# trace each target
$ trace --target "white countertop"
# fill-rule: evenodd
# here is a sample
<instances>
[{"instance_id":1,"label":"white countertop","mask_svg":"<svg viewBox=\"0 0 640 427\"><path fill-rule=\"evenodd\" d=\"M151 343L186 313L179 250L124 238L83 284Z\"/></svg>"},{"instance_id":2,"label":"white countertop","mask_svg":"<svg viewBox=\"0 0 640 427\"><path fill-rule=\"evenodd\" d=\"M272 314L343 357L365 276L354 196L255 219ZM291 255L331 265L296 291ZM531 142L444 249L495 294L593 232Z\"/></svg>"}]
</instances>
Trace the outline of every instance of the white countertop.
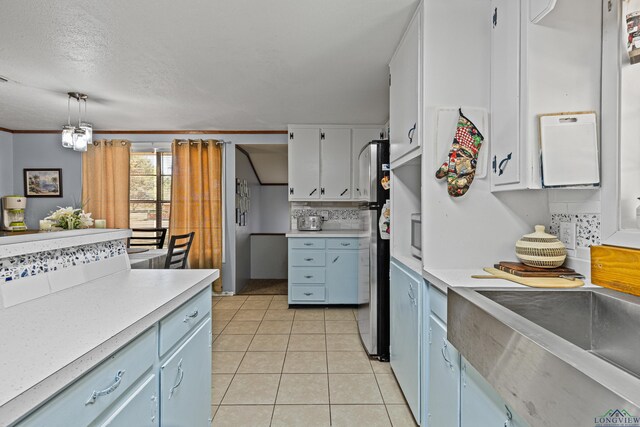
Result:
<instances>
[{"instance_id":1,"label":"white countertop","mask_svg":"<svg viewBox=\"0 0 640 427\"><path fill-rule=\"evenodd\" d=\"M46 232L28 233L29 234L19 233L0 237L0 258L4 258L19 255L52 250L101 242L129 238L131 235L131 229L81 229L79 230L67 230Z\"/></svg>"},{"instance_id":2,"label":"white countertop","mask_svg":"<svg viewBox=\"0 0 640 427\"><path fill-rule=\"evenodd\" d=\"M286 235L287 238L311 238L315 237L322 238L361 237L365 237L369 235L369 233L363 230L346 230L342 229L340 230L330 230L312 231L290 230Z\"/></svg>"},{"instance_id":3,"label":"white countertop","mask_svg":"<svg viewBox=\"0 0 640 427\"><path fill-rule=\"evenodd\" d=\"M485 288L493 288L497 287L506 288L529 288L528 286L522 285L503 279L475 279L470 276L475 275L489 275L481 268L476 269L439 269L429 270L423 269L422 276L441 291L446 293L448 287L462 287ZM584 279L585 284L584 287L599 287L593 284Z\"/></svg>"},{"instance_id":4,"label":"white countertop","mask_svg":"<svg viewBox=\"0 0 640 427\"><path fill-rule=\"evenodd\" d=\"M219 270L126 270L18 305L0 311L0 376L2 383L0 390L0 425L11 423L96 366L109 356L199 292L207 288L219 275Z\"/></svg>"}]
</instances>

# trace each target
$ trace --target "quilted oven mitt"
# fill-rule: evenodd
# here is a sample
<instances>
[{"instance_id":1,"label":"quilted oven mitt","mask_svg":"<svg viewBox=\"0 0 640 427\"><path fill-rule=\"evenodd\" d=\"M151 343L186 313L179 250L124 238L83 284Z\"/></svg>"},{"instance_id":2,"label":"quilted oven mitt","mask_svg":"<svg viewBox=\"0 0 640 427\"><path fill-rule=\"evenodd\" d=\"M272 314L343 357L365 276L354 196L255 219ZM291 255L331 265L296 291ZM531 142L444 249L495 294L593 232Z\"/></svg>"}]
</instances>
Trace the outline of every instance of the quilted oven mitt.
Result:
<instances>
[{"instance_id":1,"label":"quilted oven mitt","mask_svg":"<svg viewBox=\"0 0 640 427\"><path fill-rule=\"evenodd\" d=\"M451 149L448 156L448 160L443 163L436 173L436 178L441 179L447 177L447 186L449 195L453 197L459 197L465 195L474 179L478 154L484 138L473 123L463 115L462 110L459 108L459 116L456 131Z\"/></svg>"}]
</instances>

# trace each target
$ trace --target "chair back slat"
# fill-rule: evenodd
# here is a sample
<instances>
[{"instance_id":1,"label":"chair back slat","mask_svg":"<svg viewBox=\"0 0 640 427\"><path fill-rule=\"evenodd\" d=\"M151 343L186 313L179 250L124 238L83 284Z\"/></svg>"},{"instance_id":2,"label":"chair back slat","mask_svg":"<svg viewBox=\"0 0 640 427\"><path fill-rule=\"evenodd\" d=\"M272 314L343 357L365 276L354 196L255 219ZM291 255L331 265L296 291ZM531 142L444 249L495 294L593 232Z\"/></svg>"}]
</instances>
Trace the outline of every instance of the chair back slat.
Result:
<instances>
[{"instance_id":1,"label":"chair back slat","mask_svg":"<svg viewBox=\"0 0 640 427\"><path fill-rule=\"evenodd\" d=\"M191 233L180 235L172 235L169 242L169 246L165 262L165 269L185 269L188 259L188 255L192 245L195 234L195 232L189 232Z\"/></svg>"},{"instance_id":2,"label":"chair back slat","mask_svg":"<svg viewBox=\"0 0 640 427\"><path fill-rule=\"evenodd\" d=\"M142 233L142 235L134 235L130 238L128 243L129 247L155 247L156 249L160 249L164 247L167 232L167 228L133 228L132 233Z\"/></svg>"}]
</instances>

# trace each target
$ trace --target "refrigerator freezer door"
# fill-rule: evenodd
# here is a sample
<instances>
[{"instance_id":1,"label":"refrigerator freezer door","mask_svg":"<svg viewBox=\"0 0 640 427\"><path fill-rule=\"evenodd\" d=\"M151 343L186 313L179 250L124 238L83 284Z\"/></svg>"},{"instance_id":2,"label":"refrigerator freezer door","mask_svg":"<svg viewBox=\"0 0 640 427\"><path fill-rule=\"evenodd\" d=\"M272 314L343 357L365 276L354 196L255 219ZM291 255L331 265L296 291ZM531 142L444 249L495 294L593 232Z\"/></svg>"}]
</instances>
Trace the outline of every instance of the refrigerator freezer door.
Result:
<instances>
[{"instance_id":1,"label":"refrigerator freezer door","mask_svg":"<svg viewBox=\"0 0 640 427\"><path fill-rule=\"evenodd\" d=\"M377 210L363 209L361 213L364 222L365 230L369 230L369 236L361 238L360 253L360 269L358 293L358 326L361 338L367 352L371 355L378 355L378 333L377 329L378 319L378 301L377 248Z\"/></svg>"}]
</instances>

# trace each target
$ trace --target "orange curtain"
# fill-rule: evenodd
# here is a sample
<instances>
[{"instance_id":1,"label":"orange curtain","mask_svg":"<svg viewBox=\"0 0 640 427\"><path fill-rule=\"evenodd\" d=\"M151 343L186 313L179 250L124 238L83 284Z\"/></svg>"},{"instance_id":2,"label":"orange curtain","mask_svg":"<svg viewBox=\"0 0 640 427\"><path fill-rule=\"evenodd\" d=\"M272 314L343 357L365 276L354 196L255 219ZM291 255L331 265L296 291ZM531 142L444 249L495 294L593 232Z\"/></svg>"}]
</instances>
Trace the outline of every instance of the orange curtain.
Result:
<instances>
[{"instance_id":1,"label":"orange curtain","mask_svg":"<svg viewBox=\"0 0 640 427\"><path fill-rule=\"evenodd\" d=\"M130 143L126 140L97 140L90 144L82 156L82 201L85 211L91 213L93 219L106 219L107 228L129 228L129 193Z\"/></svg>"},{"instance_id":2,"label":"orange curtain","mask_svg":"<svg viewBox=\"0 0 640 427\"><path fill-rule=\"evenodd\" d=\"M215 140L174 140L172 144L172 190L169 235L185 234L195 230L194 239L189 256L189 268L213 268L221 270L222 262L222 149ZM214 291L222 292L222 282L219 278L214 284Z\"/></svg>"}]
</instances>

